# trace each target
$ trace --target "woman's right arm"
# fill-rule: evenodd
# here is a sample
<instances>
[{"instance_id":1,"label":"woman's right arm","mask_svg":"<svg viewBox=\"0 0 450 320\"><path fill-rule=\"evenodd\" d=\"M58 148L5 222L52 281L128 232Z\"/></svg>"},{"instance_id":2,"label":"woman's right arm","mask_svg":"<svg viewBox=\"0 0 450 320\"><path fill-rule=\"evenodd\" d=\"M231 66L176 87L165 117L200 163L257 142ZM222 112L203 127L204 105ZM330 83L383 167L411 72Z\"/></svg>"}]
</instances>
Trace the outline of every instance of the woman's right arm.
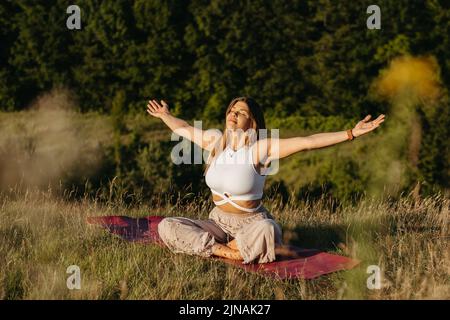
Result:
<instances>
[{"instance_id":1,"label":"woman's right arm","mask_svg":"<svg viewBox=\"0 0 450 320\"><path fill-rule=\"evenodd\" d=\"M161 99L161 105L155 100L149 100L147 107L147 112L151 115L162 120L172 131L178 135L190 140L198 145L202 148L211 151L214 146L220 132L210 130L206 131L192 126L185 121L181 119L177 118L170 113L167 103Z\"/></svg>"}]
</instances>

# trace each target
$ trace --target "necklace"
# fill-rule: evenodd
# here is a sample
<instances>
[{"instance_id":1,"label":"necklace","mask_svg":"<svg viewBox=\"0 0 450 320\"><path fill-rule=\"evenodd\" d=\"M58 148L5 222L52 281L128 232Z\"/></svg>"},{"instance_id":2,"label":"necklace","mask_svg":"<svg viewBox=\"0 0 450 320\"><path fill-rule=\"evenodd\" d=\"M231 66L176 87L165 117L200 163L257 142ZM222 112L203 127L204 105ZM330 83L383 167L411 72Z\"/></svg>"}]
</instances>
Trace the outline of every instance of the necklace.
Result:
<instances>
[{"instance_id":1,"label":"necklace","mask_svg":"<svg viewBox=\"0 0 450 320\"><path fill-rule=\"evenodd\" d=\"M236 150L233 150L229 145L228 148L228 154L231 158L240 150L244 148L246 147L244 146Z\"/></svg>"}]
</instances>

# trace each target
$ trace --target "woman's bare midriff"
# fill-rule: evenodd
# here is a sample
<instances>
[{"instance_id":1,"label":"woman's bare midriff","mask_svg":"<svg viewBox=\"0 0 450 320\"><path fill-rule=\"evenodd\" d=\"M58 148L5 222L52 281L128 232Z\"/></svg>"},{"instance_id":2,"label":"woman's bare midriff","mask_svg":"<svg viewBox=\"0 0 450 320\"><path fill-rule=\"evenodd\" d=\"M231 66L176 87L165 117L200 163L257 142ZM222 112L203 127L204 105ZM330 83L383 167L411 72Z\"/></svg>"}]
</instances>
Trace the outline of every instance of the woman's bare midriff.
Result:
<instances>
[{"instance_id":1,"label":"woman's bare midriff","mask_svg":"<svg viewBox=\"0 0 450 320\"><path fill-rule=\"evenodd\" d=\"M234 202L240 206L251 209L252 208L254 208L258 206L261 200L233 200L233 203ZM228 203L227 203L220 205L215 205L224 211L232 213L237 213L248 214L248 212L239 209L235 207ZM212 194L214 202L215 201L219 201L223 199L223 198L217 195L213 194Z\"/></svg>"}]
</instances>

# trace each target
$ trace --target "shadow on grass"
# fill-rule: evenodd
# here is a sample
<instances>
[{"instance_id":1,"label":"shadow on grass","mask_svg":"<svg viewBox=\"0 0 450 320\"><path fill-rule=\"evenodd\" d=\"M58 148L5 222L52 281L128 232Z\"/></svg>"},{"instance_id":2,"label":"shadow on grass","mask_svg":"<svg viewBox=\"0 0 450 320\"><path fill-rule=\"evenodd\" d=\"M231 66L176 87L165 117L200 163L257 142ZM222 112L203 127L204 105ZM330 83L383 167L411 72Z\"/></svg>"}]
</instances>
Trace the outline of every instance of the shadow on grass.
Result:
<instances>
[{"instance_id":1,"label":"shadow on grass","mask_svg":"<svg viewBox=\"0 0 450 320\"><path fill-rule=\"evenodd\" d=\"M317 249L323 251L338 251L338 243L345 243L346 239L346 226L338 225L307 226L301 225L291 229L285 230L288 239L285 239L285 243L288 244L307 249Z\"/></svg>"}]
</instances>

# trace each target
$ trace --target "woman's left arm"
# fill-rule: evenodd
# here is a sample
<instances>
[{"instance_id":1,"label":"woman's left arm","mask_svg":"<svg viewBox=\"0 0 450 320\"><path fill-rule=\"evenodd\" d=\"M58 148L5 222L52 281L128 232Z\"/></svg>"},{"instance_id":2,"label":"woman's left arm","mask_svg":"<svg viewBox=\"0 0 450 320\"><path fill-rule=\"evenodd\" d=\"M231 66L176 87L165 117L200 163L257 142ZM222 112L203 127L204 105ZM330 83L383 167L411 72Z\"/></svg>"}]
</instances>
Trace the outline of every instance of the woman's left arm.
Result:
<instances>
[{"instance_id":1,"label":"woman's left arm","mask_svg":"<svg viewBox=\"0 0 450 320\"><path fill-rule=\"evenodd\" d=\"M285 158L297 152L327 147L349 140L347 131L341 131L337 132L320 133L304 137L296 137L284 139L270 139L269 156L270 160ZM385 115L381 114L377 119L369 122L371 115L366 116L363 120L359 121L351 131L354 137L358 137L378 128L385 119Z\"/></svg>"}]
</instances>

